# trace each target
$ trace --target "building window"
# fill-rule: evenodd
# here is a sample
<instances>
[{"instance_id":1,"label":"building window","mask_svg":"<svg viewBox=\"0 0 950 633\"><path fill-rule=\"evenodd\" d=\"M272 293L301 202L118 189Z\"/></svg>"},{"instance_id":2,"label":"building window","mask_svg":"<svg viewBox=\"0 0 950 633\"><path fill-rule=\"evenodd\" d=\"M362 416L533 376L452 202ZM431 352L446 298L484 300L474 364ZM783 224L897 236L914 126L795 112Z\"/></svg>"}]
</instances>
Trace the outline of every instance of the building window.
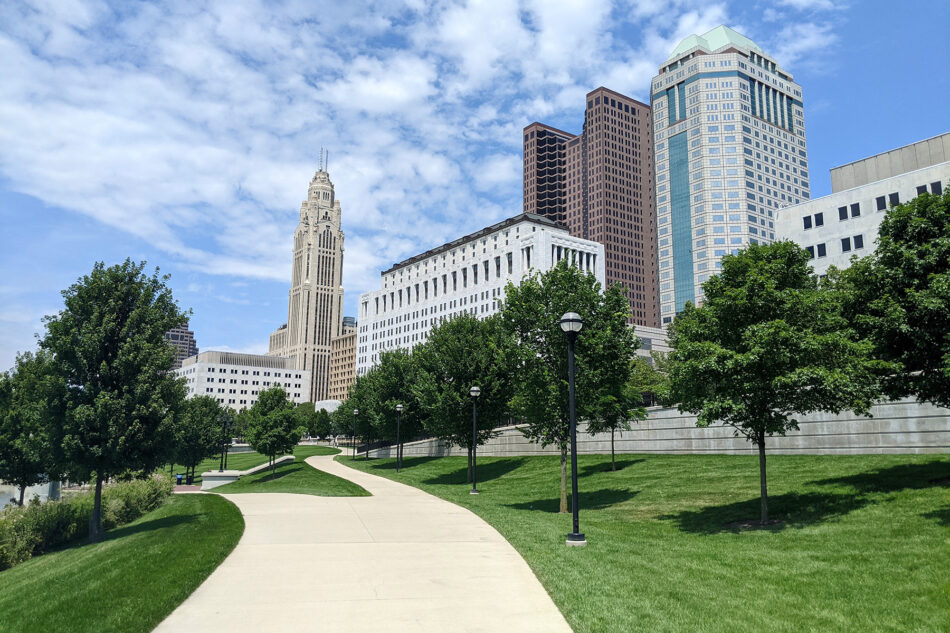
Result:
<instances>
[{"instance_id":1,"label":"building window","mask_svg":"<svg viewBox=\"0 0 950 633\"><path fill-rule=\"evenodd\" d=\"M927 186L925 185L921 185L916 187L916 191L917 195L921 195L922 194L927 193Z\"/></svg>"},{"instance_id":2,"label":"building window","mask_svg":"<svg viewBox=\"0 0 950 633\"><path fill-rule=\"evenodd\" d=\"M942 195L942 187L941 182L938 181L930 183L931 193L935 195Z\"/></svg>"},{"instance_id":3,"label":"building window","mask_svg":"<svg viewBox=\"0 0 950 633\"><path fill-rule=\"evenodd\" d=\"M843 206L838 208L839 218L840 221L847 220L848 218L848 211L847 206Z\"/></svg>"},{"instance_id":4,"label":"building window","mask_svg":"<svg viewBox=\"0 0 950 633\"><path fill-rule=\"evenodd\" d=\"M885 196L880 196L876 198L876 207L878 211L886 210L886 201Z\"/></svg>"},{"instance_id":5,"label":"building window","mask_svg":"<svg viewBox=\"0 0 950 633\"><path fill-rule=\"evenodd\" d=\"M826 252L826 245L823 243L817 245L817 253L818 257L825 257L827 253Z\"/></svg>"},{"instance_id":6,"label":"building window","mask_svg":"<svg viewBox=\"0 0 950 633\"><path fill-rule=\"evenodd\" d=\"M852 203L850 206L851 218L855 218L860 216L860 203Z\"/></svg>"},{"instance_id":7,"label":"building window","mask_svg":"<svg viewBox=\"0 0 950 633\"><path fill-rule=\"evenodd\" d=\"M815 250L813 246L807 246L806 249L810 255L810 259L813 259L815 256Z\"/></svg>"},{"instance_id":8,"label":"building window","mask_svg":"<svg viewBox=\"0 0 950 633\"><path fill-rule=\"evenodd\" d=\"M842 252L847 252L851 251L851 239L848 237L841 239L841 244Z\"/></svg>"},{"instance_id":9,"label":"building window","mask_svg":"<svg viewBox=\"0 0 950 633\"><path fill-rule=\"evenodd\" d=\"M900 204L899 195L896 191L888 195L888 200L891 207L895 206Z\"/></svg>"},{"instance_id":10,"label":"building window","mask_svg":"<svg viewBox=\"0 0 950 633\"><path fill-rule=\"evenodd\" d=\"M811 229L812 227L812 220L811 216L807 216L803 217L803 225L805 230Z\"/></svg>"},{"instance_id":11,"label":"building window","mask_svg":"<svg viewBox=\"0 0 950 633\"><path fill-rule=\"evenodd\" d=\"M823 213L818 213L814 215L814 224L816 227L823 226Z\"/></svg>"},{"instance_id":12,"label":"building window","mask_svg":"<svg viewBox=\"0 0 950 633\"><path fill-rule=\"evenodd\" d=\"M863 235L858 235L853 238L854 249L862 249L863 247Z\"/></svg>"}]
</instances>

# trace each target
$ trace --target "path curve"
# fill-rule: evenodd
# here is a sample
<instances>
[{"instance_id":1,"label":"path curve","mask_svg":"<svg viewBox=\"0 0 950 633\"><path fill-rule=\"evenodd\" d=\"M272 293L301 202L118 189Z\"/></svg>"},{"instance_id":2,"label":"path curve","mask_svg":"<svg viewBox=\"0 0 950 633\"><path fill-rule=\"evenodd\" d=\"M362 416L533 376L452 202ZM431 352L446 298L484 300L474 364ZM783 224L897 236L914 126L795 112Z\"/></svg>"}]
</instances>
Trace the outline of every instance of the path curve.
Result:
<instances>
[{"instance_id":1,"label":"path curve","mask_svg":"<svg viewBox=\"0 0 950 633\"><path fill-rule=\"evenodd\" d=\"M519 632L570 633L570 627L520 555L497 531L470 511L409 486L349 468L334 461L332 456L315 456L305 460L314 467L357 483L372 493L372 497L324 497L278 493L257 493L225 495L240 508L246 523L245 531L234 551L185 602L154 630L160 633L185 632L259 633L272 631L365 633L408 632Z\"/></svg>"}]
</instances>

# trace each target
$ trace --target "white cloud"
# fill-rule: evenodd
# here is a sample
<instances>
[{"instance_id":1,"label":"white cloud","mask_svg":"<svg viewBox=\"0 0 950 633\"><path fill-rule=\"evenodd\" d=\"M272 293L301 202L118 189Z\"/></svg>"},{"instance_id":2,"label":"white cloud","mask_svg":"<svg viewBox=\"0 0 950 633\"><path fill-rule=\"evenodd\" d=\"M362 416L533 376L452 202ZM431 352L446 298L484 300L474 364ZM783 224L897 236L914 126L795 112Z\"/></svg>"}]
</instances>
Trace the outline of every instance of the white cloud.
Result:
<instances>
[{"instance_id":1,"label":"white cloud","mask_svg":"<svg viewBox=\"0 0 950 633\"><path fill-rule=\"evenodd\" d=\"M795 9L800 11L813 10L832 10L840 8L843 3L837 3L832 0L776 0L777 4Z\"/></svg>"},{"instance_id":2,"label":"white cloud","mask_svg":"<svg viewBox=\"0 0 950 633\"><path fill-rule=\"evenodd\" d=\"M817 52L825 52L837 42L837 35L833 32L831 24L820 24L808 22L795 23L785 27L778 33L771 49L774 57L782 67L791 68L798 62L810 54Z\"/></svg>"}]
</instances>

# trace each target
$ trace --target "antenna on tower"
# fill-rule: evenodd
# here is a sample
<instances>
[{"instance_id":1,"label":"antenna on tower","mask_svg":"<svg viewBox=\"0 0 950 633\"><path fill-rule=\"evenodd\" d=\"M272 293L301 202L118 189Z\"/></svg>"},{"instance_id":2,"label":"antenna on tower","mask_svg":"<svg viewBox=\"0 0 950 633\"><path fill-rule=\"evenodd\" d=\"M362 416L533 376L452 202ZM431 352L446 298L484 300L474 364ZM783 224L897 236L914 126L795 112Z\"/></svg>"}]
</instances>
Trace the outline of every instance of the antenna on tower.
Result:
<instances>
[{"instance_id":1,"label":"antenna on tower","mask_svg":"<svg viewBox=\"0 0 950 633\"><path fill-rule=\"evenodd\" d=\"M319 163L319 171L323 171L323 149L321 146L320 150Z\"/></svg>"}]
</instances>

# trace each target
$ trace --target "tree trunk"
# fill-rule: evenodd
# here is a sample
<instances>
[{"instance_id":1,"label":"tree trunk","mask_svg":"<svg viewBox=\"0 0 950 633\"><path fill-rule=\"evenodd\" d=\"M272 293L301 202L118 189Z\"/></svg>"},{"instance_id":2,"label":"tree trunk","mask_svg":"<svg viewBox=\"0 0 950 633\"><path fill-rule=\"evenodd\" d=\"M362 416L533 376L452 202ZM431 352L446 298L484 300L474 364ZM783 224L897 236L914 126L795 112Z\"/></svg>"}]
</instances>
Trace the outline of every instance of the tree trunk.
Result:
<instances>
[{"instance_id":1,"label":"tree trunk","mask_svg":"<svg viewBox=\"0 0 950 633\"><path fill-rule=\"evenodd\" d=\"M614 443L615 435L615 429L611 427L611 470L616 472L615 459Z\"/></svg>"},{"instance_id":2,"label":"tree trunk","mask_svg":"<svg viewBox=\"0 0 950 633\"><path fill-rule=\"evenodd\" d=\"M467 479L466 482L468 483L472 483L472 471L473 459L472 450L470 447L467 449L468 457Z\"/></svg>"},{"instance_id":3,"label":"tree trunk","mask_svg":"<svg viewBox=\"0 0 950 633\"><path fill-rule=\"evenodd\" d=\"M94 506L89 525L90 542L95 543L100 542L103 536L101 503L102 505L102 487L103 481L99 473L96 473L96 484L94 498Z\"/></svg>"},{"instance_id":4,"label":"tree trunk","mask_svg":"<svg viewBox=\"0 0 950 633\"><path fill-rule=\"evenodd\" d=\"M26 486L21 486L20 489L19 502L19 506L23 508L25 495L26 487Z\"/></svg>"},{"instance_id":5,"label":"tree trunk","mask_svg":"<svg viewBox=\"0 0 950 633\"><path fill-rule=\"evenodd\" d=\"M566 473L567 451L566 445L562 445L561 450L561 459L560 463L561 473L560 503L559 513L565 513L569 512L567 501L566 480L567 478Z\"/></svg>"},{"instance_id":6,"label":"tree trunk","mask_svg":"<svg viewBox=\"0 0 950 633\"><path fill-rule=\"evenodd\" d=\"M759 455L760 477L761 516L761 524L764 525L768 522L768 509L767 504L768 500L767 487L766 457L765 438L764 432L760 432L758 436L758 449Z\"/></svg>"}]
</instances>

